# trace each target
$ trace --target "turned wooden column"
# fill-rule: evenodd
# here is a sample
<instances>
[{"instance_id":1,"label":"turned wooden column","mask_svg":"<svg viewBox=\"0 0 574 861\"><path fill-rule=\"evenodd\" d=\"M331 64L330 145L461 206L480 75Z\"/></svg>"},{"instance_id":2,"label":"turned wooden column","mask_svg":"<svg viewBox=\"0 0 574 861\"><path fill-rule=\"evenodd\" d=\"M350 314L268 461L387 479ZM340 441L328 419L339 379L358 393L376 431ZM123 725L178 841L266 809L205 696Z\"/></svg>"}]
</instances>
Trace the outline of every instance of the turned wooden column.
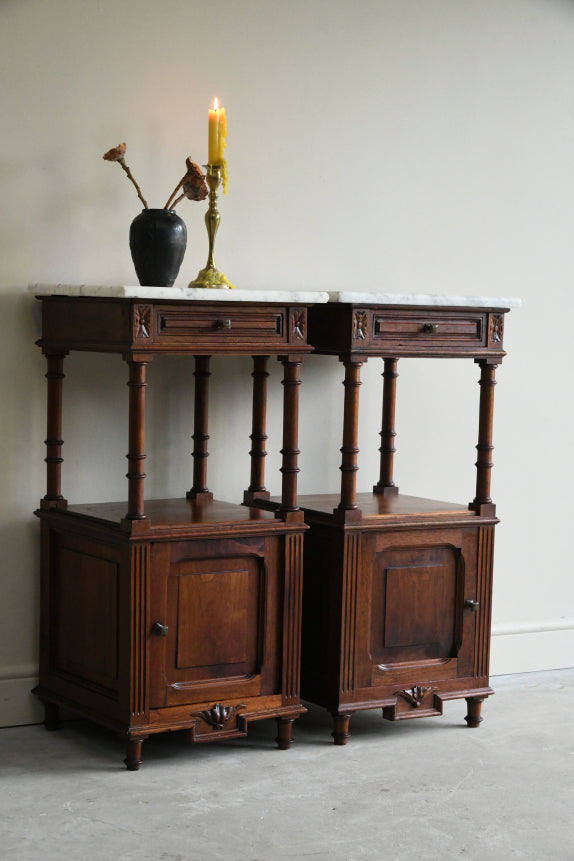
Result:
<instances>
[{"instance_id":1,"label":"turned wooden column","mask_svg":"<svg viewBox=\"0 0 574 861\"><path fill-rule=\"evenodd\" d=\"M349 737L350 738L349 725L352 714L348 712L342 713L332 712L334 727L332 734L335 745L346 745Z\"/></svg>"},{"instance_id":2,"label":"turned wooden column","mask_svg":"<svg viewBox=\"0 0 574 861\"><path fill-rule=\"evenodd\" d=\"M343 444L340 450L342 454L342 462L340 468L342 474L340 502L334 513L346 521L353 519L360 519L360 514L356 500L356 473L359 468L357 463L358 447L359 389L361 385L360 373L362 365L366 359L357 360L354 357L344 360L345 376L343 384L345 389L344 399Z\"/></svg>"},{"instance_id":3,"label":"turned wooden column","mask_svg":"<svg viewBox=\"0 0 574 861\"><path fill-rule=\"evenodd\" d=\"M186 495L190 499L199 499L210 500L214 497L207 487L207 459L209 455L208 448L208 402L210 369L210 356L195 356L194 429L192 437L194 444L192 455L193 459L193 485Z\"/></svg>"},{"instance_id":4,"label":"turned wooden column","mask_svg":"<svg viewBox=\"0 0 574 861\"><path fill-rule=\"evenodd\" d=\"M475 697L465 697L468 708L468 713L464 718L469 728L478 728L483 720L481 713L482 704L485 698L484 696L479 696Z\"/></svg>"},{"instance_id":5,"label":"turned wooden column","mask_svg":"<svg viewBox=\"0 0 574 861\"><path fill-rule=\"evenodd\" d=\"M129 448L127 456L128 464L128 510L123 521L131 524L137 521L146 521L144 510L144 482L146 475L144 470L145 452L145 407L146 367L151 357L130 356L126 359L129 369L129 379L128 383L129 391Z\"/></svg>"},{"instance_id":6,"label":"turned wooden column","mask_svg":"<svg viewBox=\"0 0 574 861\"><path fill-rule=\"evenodd\" d=\"M48 382L47 391L47 437L45 441L46 448L47 480L47 491L39 506L45 509L56 508L67 509L67 502L61 492L61 465L63 461L62 454L62 415L63 381L65 377L63 370L63 362L68 351L56 353L46 352L48 370L45 376Z\"/></svg>"},{"instance_id":7,"label":"turned wooden column","mask_svg":"<svg viewBox=\"0 0 574 861\"><path fill-rule=\"evenodd\" d=\"M292 728L295 718L291 716L280 716L276 718L278 730L278 734L275 740L280 750L288 750L292 743Z\"/></svg>"},{"instance_id":8,"label":"turned wooden column","mask_svg":"<svg viewBox=\"0 0 574 861\"><path fill-rule=\"evenodd\" d=\"M297 504L297 477L300 470L298 466L298 427L300 372L302 356L279 356L284 368L284 377L282 381L284 388L283 411L283 446L281 450L282 460L282 493L281 504L276 515L284 520L302 520L303 516Z\"/></svg>"},{"instance_id":9,"label":"turned wooden column","mask_svg":"<svg viewBox=\"0 0 574 861\"><path fill-rule=\"evenodd\" d=\"M149 736L139 736L137 737L128 737L126 748L126 755L124 762L128 771L135 771L139 769L143 761L141 753L143 743Z\"/></svg>"},{"instance_id":10,"label":"turned wooden column","mask_svg":"<svg viewBox=\"0 0 574 861\"><path fill-rule=\"evenodd\" d=\"M492 442L493 436L494 388L496 384L495 375L497 363L492 363L487 360L477 360L481 368L480 387L479 422L478 443L476 447L478 454L476 465L477 470L476 483L476 496L468 507L480 514L495 515L495 507L490 496L492 461L491 457L494 446Z\"/></svg>"},{"instance_id":11,"label":"turned wooden column","mask_svg":"<svg viewBox=\"0 0 574 861\"><path fill-rule=\"evenodd\" d=\"M387 495L398 494L398 489L393 480L394 453L395 454L394 440L396 436L395 427L396 386L398 358L384 358L383 385L383 398L380 454L380 476L379 481L373 488L373 492Z\"/></svg>"},{"instance_id":12,"label":"turned wooden column","mask_svg":"<svg viewBox=\"0 0 574 861\"><path fill-rule=\"evenodd\" d=\"M267 455L265 445L268 438L266 431L267 381L269 374L267 370L268 356L253 356L254 368L252 374L253 382L252 431L250 438L252 445L250 452L251 464L250 484L244 495L244 503L248 504L257 499L268 499L270 494L265 487L265 459Z\"/></svg>"}]
</instances>

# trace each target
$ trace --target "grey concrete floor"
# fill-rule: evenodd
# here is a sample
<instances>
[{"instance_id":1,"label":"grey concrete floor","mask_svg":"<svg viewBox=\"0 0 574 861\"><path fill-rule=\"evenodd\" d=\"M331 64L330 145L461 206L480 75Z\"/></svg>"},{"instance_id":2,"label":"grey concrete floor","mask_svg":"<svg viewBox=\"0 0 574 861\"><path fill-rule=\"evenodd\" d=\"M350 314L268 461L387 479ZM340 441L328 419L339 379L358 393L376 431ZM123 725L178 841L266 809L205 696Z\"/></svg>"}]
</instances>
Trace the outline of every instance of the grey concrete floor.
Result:
<instances>
[{"instance_id":1,"label":"grey concrete floor","mask_svg":"<svg viewBox=\"0 0 574 861\"><path fill-rule=\"evenodd\" d=\"M289 752L275 749L275 721L252 724L247 739L191 746L177 733L150 738L143 746L144 764L139 772L128 773L123 766L124 746L115 735L85 721L68 721L59 732L47 732L41 725L0 730L0 858L21 861L60 859L94 861L269 861L276 859L328 859L332 861L358 861L362 859L465 859L469 861L504 861L508 859L555 859L574 861L574 669L492 679L496 694L483 705L484 722L478 730L464 725L465 700L446 703L444 716L392 724L381 719L380 710L358 713L351 721L352 737L346 747L335 747L330 740L330 716L316 707L294 724L296 741Z\"/></svg>"}]
</instances>

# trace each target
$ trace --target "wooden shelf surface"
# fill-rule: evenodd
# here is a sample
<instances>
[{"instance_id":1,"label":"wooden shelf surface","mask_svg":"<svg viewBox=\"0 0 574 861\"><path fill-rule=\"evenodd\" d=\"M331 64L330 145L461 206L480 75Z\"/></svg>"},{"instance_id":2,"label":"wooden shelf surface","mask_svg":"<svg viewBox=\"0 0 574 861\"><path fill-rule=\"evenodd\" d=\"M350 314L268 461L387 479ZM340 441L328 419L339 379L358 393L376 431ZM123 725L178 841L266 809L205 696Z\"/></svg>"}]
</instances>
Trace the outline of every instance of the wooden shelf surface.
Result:
<instances>
[{"instance_id":1,"label":"wooden shelf surface","mask_svg":"<svg viewBox=\"0 0 574 861\"><path fill-rule=\"evenodd\" d=\"M357 507L361 513L360 522L366 527L394 523L406 523L410 521L434 521L473 518L477 516L476 512L468 509L467 505L446 502L402 494L386 495L365 492L356 495ZM331 520L340 502L340 496L337 492L327 494L304 494L298 496L298 504L305 514L305 520L326 522ZM280 503L279 497L274 497L269 500L257 503L268 510L276 510Z\"/></svg>"},{"instance_id":2,"label":"wooden shelf surface","mask_svg":"<svg viewBox=\"0 0 574 861\"><path fill-rule=\"evenodd\" d=\"M246 524L254 521L260 523L268 522L277 526L277 521L272 512L217 500L189 500L185 498L173 498L175 499L145 500L145 516L150 518L153 529L203 525ZM74 515L79 515L119 525L125 517L127 509L127 501L102 503L76 504L68 506L67 512Z\"/></svg>"},{"instance_id":3,"label":"wooden shelf surface","mask_svg":"<svg viewBox=\"0 0 574 861\"><path fill-rule=\"evenodd\" d=\"M473 517L473 512L469 512L466 505L445 502L401 494L389 495L370 493L357 493L356 499L358 508L363 512L363 517L398 516L426 514L468 514ZM297 502L303 510L316 511L322 513L330 513L338 506L340 499L339 494L327 494L300 495Z\"/></svg>"}]
</instances>

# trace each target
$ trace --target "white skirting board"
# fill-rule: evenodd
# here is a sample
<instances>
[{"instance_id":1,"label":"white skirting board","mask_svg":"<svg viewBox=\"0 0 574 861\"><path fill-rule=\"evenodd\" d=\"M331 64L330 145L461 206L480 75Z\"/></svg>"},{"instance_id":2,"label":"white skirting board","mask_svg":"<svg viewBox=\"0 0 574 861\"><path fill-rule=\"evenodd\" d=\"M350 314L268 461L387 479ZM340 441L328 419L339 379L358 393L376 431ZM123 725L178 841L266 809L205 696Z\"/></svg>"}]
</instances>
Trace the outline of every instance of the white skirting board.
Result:
<instances>
[{"instance_id":1,"label":"white skirting board","mask_svg":"<svg viewBox=\"0 0 574 861\"><path fill-rule=\"evenodd\" d=\"M493 626L491 645L490 676L547 670L564 669L574 667L574 620L561 620L545 623L520 624Z\"/></svg>"},{"instance_id":2,"label":"white skirting board","mask_svg":"<svg viewBox=\"0 0 574 861\"><path fill-rule=\"evenodd\" d=\"M491 676L570 668L574 666L574 620L563 620L543 623L497 626L493 629L491 645ZM44 709L31 691L38 681L36 667L17 668L0 673L0 727L42 723L44 716Z\"/></svg>"},{"instance_id":3,"label":"white skirting board","mask_svg":"<svg viewBox=\"0 0 574 861\"><path fill-rule=\"evenodd\" d=\"M30 724L41 723L44 718L44 710L40 702L30 691L38 684L37 669L32 666L29 671L23 668L19 673L11 671L0 674L0 727L16 726Z\"/></svg>"}]
</instances>

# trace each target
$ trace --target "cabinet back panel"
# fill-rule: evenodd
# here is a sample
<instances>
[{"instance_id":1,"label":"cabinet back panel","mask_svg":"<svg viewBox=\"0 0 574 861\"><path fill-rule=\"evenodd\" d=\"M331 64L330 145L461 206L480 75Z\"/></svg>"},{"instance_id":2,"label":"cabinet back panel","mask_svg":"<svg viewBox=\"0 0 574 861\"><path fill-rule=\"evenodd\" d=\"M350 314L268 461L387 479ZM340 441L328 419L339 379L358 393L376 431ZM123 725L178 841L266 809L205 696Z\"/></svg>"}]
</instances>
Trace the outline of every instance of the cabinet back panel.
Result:
<instances>
[{"instance_id":1,"label":"cabinet back panel","mask_svg":"<svg viewBox=\"0 0 574 861\"><path fill-rule=\"evenodd\" d=\"M53 626L56 646L52 668L108 688L117 689L118 677L118 644L117 640L118 600L118 564L110 559L92 555L64 546L59 551L60 562L54 578L52 595L53 605Z\"/></svg>"}]
</instances>

